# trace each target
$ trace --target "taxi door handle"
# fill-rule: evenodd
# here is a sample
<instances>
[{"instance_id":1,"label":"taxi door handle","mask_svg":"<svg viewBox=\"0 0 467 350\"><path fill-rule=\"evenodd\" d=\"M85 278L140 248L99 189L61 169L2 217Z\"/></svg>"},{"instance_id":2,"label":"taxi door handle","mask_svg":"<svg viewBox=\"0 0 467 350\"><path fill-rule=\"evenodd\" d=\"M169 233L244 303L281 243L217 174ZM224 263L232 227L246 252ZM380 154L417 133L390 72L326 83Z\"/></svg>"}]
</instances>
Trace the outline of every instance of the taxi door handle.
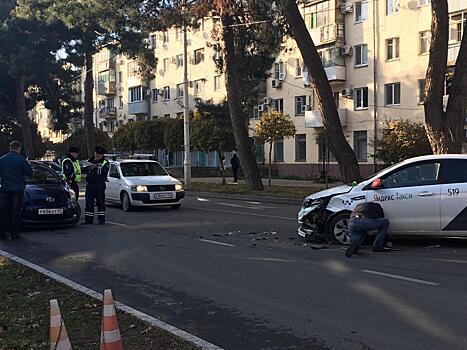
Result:
<instances>
[{"instance_id":1,"label":"taxi door handle","mask_svg":"<svg viewBox=\"0 0 467 350\"><path fill-rule=\"evenodd\" d=\"M423 197L431 196L434 194L430 192L422 192L418 194L418 196Z\"/></svg>"}]
</instances>

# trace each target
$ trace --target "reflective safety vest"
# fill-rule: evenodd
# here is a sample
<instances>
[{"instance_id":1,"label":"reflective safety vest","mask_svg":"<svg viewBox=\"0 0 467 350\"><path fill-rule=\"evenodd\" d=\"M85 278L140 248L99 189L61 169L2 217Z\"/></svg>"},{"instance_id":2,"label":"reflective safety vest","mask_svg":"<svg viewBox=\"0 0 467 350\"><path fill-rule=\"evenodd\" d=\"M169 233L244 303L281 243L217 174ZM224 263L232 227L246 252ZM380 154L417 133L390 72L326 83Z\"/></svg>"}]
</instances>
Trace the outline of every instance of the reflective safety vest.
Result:
<instances>
[{"instance_id":1,"label":"reflective safety vest","mask_svg":"<svg viewBox=\"0 0 467 350\"><path fill-rule=\"evenodd\" d=\"M75 180L76 182L80 182L81 180L81 167L79 161L77 160L73 162L70 158L64 158L62 162L62 173L64 173L64 162L68 160L73 164L74 171L75 175Z\"/></svg>"}]
</instances>

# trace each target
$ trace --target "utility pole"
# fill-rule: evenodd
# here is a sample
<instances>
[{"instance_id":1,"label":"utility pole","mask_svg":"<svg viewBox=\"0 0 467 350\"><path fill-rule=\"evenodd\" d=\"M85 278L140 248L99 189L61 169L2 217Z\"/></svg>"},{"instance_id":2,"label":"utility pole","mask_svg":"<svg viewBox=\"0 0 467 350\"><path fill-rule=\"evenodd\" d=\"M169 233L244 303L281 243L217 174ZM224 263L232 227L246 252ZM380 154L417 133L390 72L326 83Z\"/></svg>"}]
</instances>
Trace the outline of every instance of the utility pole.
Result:
<instances>
[{"instance_id":1,"label":"utility pole","mask_svg":"<svg viewBox=\"0 0 467 350\"><path fill-rule=\"evenodd\" d=\"M191 182L191 161L190 138L190 131L189 108L189 95L188 64L188 56L187 51L188 43L187 38L186 11L186 0L184 0L183 7L183 12L184 16L183 21L183 56L184 76L183 80L184 96L184 177L185 187L189 189Z\"/></svg>"}]
</instances>

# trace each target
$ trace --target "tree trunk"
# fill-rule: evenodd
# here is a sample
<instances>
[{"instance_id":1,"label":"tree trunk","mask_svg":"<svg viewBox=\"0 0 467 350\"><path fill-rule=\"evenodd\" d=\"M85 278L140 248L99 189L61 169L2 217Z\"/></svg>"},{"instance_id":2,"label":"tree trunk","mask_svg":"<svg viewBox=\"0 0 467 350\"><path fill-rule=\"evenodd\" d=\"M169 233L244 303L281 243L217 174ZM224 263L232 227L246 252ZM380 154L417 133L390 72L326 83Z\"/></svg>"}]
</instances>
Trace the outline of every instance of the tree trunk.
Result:
<instances>
[{"instance_id":1,"label":"tree trunk","mask_svg":"<svg viewBox=\"0 0 467 350\"><path fill-rule=\"evenodd\" d=\"M223 152L219 151L217 151L220 161L220 168L222 180L222 185L226 185L225 171L223 159Z\"/></svg>"},{"instance_id":2,"label":"tree trunk","mask_svg":"<svg viewBox=\"0 0 467 350\"><path fill-rule=\"evenodd\" d=\"M264 190L260 175L259 168L256 161L248 133L248 118L244 112L239 92L241 90L240 73L240 67L238 66L234 41L233 30L231 26L233 22L231 15L225 13L222 17L223 28L223 36L225 48L226 84L227 96L233 133L238 150L240 161L245 177L246 182L251 190Z\"/></svg>"},{"instance_id":3,"label":"tree trunk","mask_svg":"<svg viewBox=\"0 0 467 350\"><path fill-rule=\"evenodd\" d=\"M96 144L95 135L95 128L93 118L94 110L93 101L93 90L94 86L93 69L93 57L91 52L85 52L85 69L84 96L84 127L85 131L87 151L90 159L93 155Z\"/></svg>"},{"instance_id":4,"label":"tree trunk","mask_svg":"<svg viewBox=\"0 0 467 350\"><path fill-rule=\"evenodd\" d=\"M447 105L445 110L443 106L443 97L445 89L445 83L447 67L449 25L448 5L446 0L432 0L432 23L431 28L432 36L430 50L430 56L426 75L424 109L425 113L425 124L428 138L434 154L462 153L463 131L466 116L467 104L466 92L467 88L467 39L465 27L461 45Z\"/></svg>"},{"instance_id":5,"label":"tree trunk","mask_svg":"<svg viewBox=\"0 0 467 350\"><path fill-rule=\"evenodd\" d=\"M21 77L16 80L15 84L16 88L16 103L17 111L21 125L22 134L23 140L24 151L26 155L29 159L34 159L34 150L32 138L32 133L31 122L27 114L24 94L25 90L25 84L24 79L25 78Z\"/></svg>"},{"instance_id":6,"label":"tree trunk","mask_svg":"<svg viewBox=\"0 0 467 350\"><path fill-rule=\"evenodd\" d=\"M270 142L269 154L268 163L268 186L271 187L271 164L272 158L271 160L272 154L273 142Z\"/></svg>"},{"instance_id":7,"label":"tree trunk","mask_svg":"<svg viewBox=\"0 0 467 350\"><path fill-rule=\"evenodd\" d=\"M304 60L305 65L311 74L313 87L318 99L318 108L321 114L325 133L330 142L330 148L339 165L344 182L360 181L360 172L358 162L354 152L348 143L343 132L333 94L316 48L308 30L295 0L284 0L285 3L284 12L285 17Z\"/></svg>"}]
</instances>

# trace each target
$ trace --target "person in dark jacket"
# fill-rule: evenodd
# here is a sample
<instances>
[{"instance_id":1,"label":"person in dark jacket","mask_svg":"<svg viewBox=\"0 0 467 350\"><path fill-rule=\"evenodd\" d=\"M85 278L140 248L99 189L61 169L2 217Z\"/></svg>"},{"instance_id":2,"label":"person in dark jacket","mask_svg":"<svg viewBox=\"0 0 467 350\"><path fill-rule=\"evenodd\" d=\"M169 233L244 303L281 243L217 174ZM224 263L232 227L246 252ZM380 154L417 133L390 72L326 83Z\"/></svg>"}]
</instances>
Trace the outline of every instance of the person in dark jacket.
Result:
<instances>
[{"instance_id":1,"label":"person in dark jacket","mask_svg":"<svg viewBox=\"0 0 467 350\"><path fill-rule=\"evenodd\" d=\"M232 182L237 183L238 181L238 172L240 165L240 161L235 151L230 161L230 162L234 179L234 181Z\"/></svg>"},{"instance_id":2,"label":"person in dark jacket","mask_svg":"<svg viewBox=\"0 0 467 350\"><path fill-rule=\"evenodd\" d=\"M109 162L105 159L104 154L105 153L104 149L100 147L95 147L95 154L94 158L89 159L90 164L86 181L85 204L85 220L82 224L93 224L94 212L94 204L97 203L98 215L98 224L102 226L105 222L106 213L105 202L105 193L108 171L109 173Z\"/></svg>"},{"instance_id":3,"label":"person in dark jacket","mask_svg":"<svg viewBox=\"0 0 467 350\"><path fill-rule=\"evenodd\" d=\"M373 247L373 252L381 252L389 250L384 246L387 239L387 235L389 227L389 220L384 217L384 211L380 204L372 202L368 202L357 205L351 214L348 231L351 240L351 244L346 251L346 256L351 257L354 253L358 253L367 235L367 231L378 230L378 233L374 242Z\"/></svg>"},{"instance_id":4,"label":"person in dark jacket","mask_svg":"<svg viewBox=\"0 0 467 350\"><path fill-rule=\"evenodd\" d=\"M17 239L21 238L20 232L21 228L21 212L23 204L24 191L26 187L26 181L25 176L32 176L33 170L28 161L20 154L21 148L21 144L17 141L10 142L10 152L0 158L0 176L1 180L0 195L0 239L7 239L6 232L8 225L12 239Z\"/></svg>"},{"instance_id":5,"label":"person in dark jacket","mask_svg":"<svg viewBox=\"0 0 467 350\"><path fill-rule=\"evenodd\" d=\"M68 154L62 161L62 172L64 175L66 181L70 187L75 193L77 199L79 196L79 188L78 183L81 179L81 167L79 161L77 160L79 152L78 147L70 146Z\"/></svg>"}]
</instances>

